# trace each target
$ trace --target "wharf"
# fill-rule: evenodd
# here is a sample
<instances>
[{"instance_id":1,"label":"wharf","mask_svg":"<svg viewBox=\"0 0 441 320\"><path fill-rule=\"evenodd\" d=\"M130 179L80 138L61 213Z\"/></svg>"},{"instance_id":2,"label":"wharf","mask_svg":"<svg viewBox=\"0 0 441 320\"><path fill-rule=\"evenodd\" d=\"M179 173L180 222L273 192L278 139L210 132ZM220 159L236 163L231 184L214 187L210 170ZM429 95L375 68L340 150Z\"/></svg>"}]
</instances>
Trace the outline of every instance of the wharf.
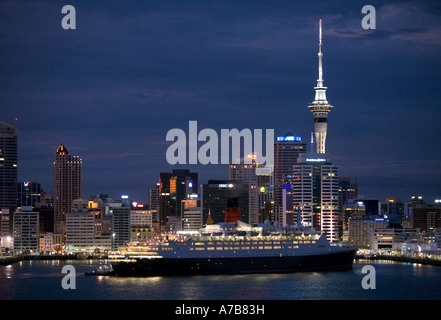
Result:
<instances>
[{"instance_id":1,"label":"wharf","mask_svg":"<svg viewBox=\"0 0 441 320\"><path fill-rule=\"evenodd\" d=\"M354 258L357 259L378 260L395 261L409 263L414 263L428 265L432 265L441 266L441 260L435 259L426 258L408 257L404 256L384 255L378 255L370 256L358 255Z\"/></svg>"}]
</instances>

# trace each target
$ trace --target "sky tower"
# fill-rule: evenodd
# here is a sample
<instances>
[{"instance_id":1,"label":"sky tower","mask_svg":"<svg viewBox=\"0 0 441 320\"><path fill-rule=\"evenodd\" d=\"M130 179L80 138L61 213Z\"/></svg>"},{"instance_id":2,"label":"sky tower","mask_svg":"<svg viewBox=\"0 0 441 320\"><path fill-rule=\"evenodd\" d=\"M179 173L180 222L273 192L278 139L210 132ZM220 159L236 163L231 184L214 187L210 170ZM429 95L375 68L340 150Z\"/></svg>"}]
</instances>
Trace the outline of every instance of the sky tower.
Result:
<instances>
[{"instance_id":1,"label":"sky tower","mask_svg":"<svg viewBox=\"0 0 441 320\"><path fill-rule=\"evenodd\" d=\"M314 87L315 91L315 99L308 107L314 115L314 127L316 146L316 152L320 154L325 154L325 146L327 131L327 121L328 113L332 110L333 106L329 104L326 98L326 91L327 87L324 87L323 73L322 62L323 55L322 50L322 18L319 21L319 51L318 55L319 65L319 77L317 81L317 85L318 86Z\"/></svg>"}]
</instances>

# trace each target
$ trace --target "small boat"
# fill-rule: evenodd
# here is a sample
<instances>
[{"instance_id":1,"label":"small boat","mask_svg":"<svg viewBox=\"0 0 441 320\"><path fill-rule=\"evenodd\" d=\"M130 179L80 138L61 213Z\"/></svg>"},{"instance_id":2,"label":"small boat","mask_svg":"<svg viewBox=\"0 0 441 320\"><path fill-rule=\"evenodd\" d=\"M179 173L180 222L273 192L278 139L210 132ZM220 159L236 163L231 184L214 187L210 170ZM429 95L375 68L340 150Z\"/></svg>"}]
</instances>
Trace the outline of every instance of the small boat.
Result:
<instances>
[{"instance_id":1,"label":"small boat","mask_svg":"<svg viewBox=\"0 0 441 320\"><path fill-rule=\"evenodd\" d=\"M89 272L85 272L85 275L88 276L110 276L114 275L114 271L112 267L110 266L101 266L97 269Z\"/></svg>"}]
</instances>

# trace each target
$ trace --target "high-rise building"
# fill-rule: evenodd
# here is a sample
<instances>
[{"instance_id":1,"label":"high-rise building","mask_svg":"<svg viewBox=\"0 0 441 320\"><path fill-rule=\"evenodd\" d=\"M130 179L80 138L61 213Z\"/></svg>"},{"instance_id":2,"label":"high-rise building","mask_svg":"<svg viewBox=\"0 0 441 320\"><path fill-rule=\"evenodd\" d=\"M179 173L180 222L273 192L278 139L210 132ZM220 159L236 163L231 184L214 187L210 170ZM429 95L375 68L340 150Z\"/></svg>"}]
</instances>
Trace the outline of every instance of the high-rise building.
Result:
<instances>
[{"instance_id":1,"label":"high-rise building","mask_svg":"<svg viewBox=\"0 0 441 320\"><path fill-rule=\"evenodd\" d=\"M251 164L238 163L240 164L230 164L229 169L229 180L238 180L248 185L249 189L249 224L259 223L259 196L258 181L258 177L256 172L257 165L253 157Z\"/></svg>"},{"instance_id":2,"label":"high-rise building","mask_svg":"<svg viewBox=\"0 0 441 320\"><path fill-rule=\"evenodd\" d=\"M153 225L152 210L148 210L147 206L140 204L136 204L131 207L130 214L131 241L132 242L144 242L149 240L153 238Z\"/></svg>"},{"instance_id":3,"label":"high-rise building","mask_svg":"<svg viewBox=\"0 0 441 320\"><path fill-rule=\"evenodd\" d=\"M159 211L159 189L160 183L158 182L154 188L149 189L149 210L152 210Z\"/></svg>"},{"instance_id":4,"label":"high-rise building","mask_svg":"<svg viewBox=\"0 0 441 320\"><path fill-rule=\"evenodd\" d=\"M17 146L18 142L17 131L15 127L9 124L0 122L0 208L11 208L16 207L17 198L17 171L18 155Z\"/></svg>"},{"instance_id":5,"label":"high-rise building","mask_svg":"<svg viewBox=\"0 0 441 320\"><path fill-rule=\"evenodd\" d=\"M70 213L73 200L82 198L82 160L77 156L71 155L62 143L57 149L55 154L54 169L54 232L64 234L65 230L66 214Z\"/></svg>"},{"instance_id":6,"label":"high-rise building","mask_svg":"<svg viewBox=\"0 0 441 320\"><path fill-rule=\"evenodd\" d=\"M293 206L301 208L302 225L308 226L326 232L328 241L333 242L338 240L340 235L339 224L338 195L338 167L332 164L330 160L322 155L312 154L305 154L301 156L298 164L293 167Z\"/></svg>"},{"instance_id":7,"label":"high-rise building","mask_svg":"<svg viewBox=\"0 0 441 320\"><path fill-rule=\"evenodd\" d=\"M433 206L417 206L409 208L409 213L411 221L412 228L419 228L423 232L433 232L437 229L441 228L441 208Z\"/></svg>"},{"instance_id":8,"label":"high-rise building","mask_svg":"<svg viewBox=\"0 0 441 320\"><path fill-rule=\"evenodd\" d=\"M182 231L190 231L199 230L203 226L202 215L201 200L197 198L189 200L182 200L182 213L181 217L182 223Z\"/></svg>"},{"instance_id":9,"label":"high-rise building","mask_svg":"<svg viewBox=\"0 0 441 320\"><path fill-rule=\"evenodd\" d=\"M32 207L23 207L13 213L13 230L14 246L14 250L23 252L25 251L34 252L38 252L39 248L39 213L32 210Z\"/></svg>"},{"instance_id":10,"label":"high-rise building","mask_svg":"<svg viewBox=\"0 0 441 320\"><path fill-rule=\"evenodd\" d=\"M326 86L324 88L322 58L323 58L322 47L322 21L320 18L319 25L319 51L318 55L319 65L319 76L315 90L315 99L308 107L314 115L314 133L316 145L316 150L311 150L310 154L302 153L300 156L297 164L293 166L292 179L293 191L293 206L301 210L301 221L297 223L318 229L326 233L327 241L334 242L340 240L342 236L341 227L341 218L339 210L339 192L338 167L332 164L325 149L327 130L327 117L332 108L326 98Z\"/></svg>"},{"instance_id":11,"label":"high-rise building","mask_svg":"<svg viewBox=\"0 0 441 320\"><path fill-rule=\"evenodd\" d=\"M127 245L131 240L131 209L130 205L126 204L122 204L121 206L112 207L111 211L112 219L112 249L115 250L122 246Z\"/></svg>"},{"instance_id":12,"label":"high-rise building","mask_svg":"<svg viewBox=\"0 0 441 320\"><path fill-rule=\"evenodd\" d=\"M207 184L202 184L202 201L203 223L205 224L210 212L211 220L215 223L225 222L225 217L228 205L228 200L232 198L237 198L240 211L240 220L247 223L249 222L248 205L249 207L249 187L241 181L235 180L209 180Z\"/></svg>"},{"instance_id":13,"label":"high-rise building","mask_svg":"<svg viewBox=\"0 0 441 320\"><path fill-rule=\"evenodd\" d=\"M317 85L314 89L316 93L315 94L315 99L308 107L314 116L314 129L316 144L316 151L318 154L322 154L326 153L325 144L326 144L327 128L327 122L328 114L331 110L334 107L328 103L326 96L326 91L327 87L324 86L323 73L322 61L323 57L322 48L322 21L320 18L319 25L319 51L318 55L319 65L319 77L317 81Z\"/></svg>"},{"instance_id":14,"label":"high-rise building","mask_svg":"<svg viewBox=\"0 0 441 320\"><path fill-rule=\"evenodd\" d=\"M276 217L274 219L279 221L282 219L284 207L286 210L286 203L283 202L284 197L283 193L284 188L291 188L292 182L292 172L293 166L297 164L298 159L300 155L306 152L306 144L300 136L295 136L291 133L288 133L283 136L278 136L277 140L274 144L274 179L273 177L274 185L273 189L274 201L274 208Z\"/></svg>"},{"instance_id":15,"label":"high-rise building","mask_svg":"<svg viewBox=\"0 0 441 320\"><path fill-rule=\"evenodd\" d=\"M169 217L181 217L181 204L182 200L189 199L190 195L194 195L198 194L198 174L190 172L189 170L181 169L174 170L170 173L160 173L159 198L159 210L160 212L159 217L161 226L165 226Z\"/></svg>"},{"instance_id":16,"label":"high-rise building","mask_svg":"<svg viewBox=\"0 0 441 320\"><path fill-rule=\"evenodd\" d=\"M96 253L106 251L111 249L111 239L110 235L103 235L102 220L102 211L98 208L90 208L86 199L75 199L72 204L72 212L66 215L66 249L71 252Z\"/></svg>"},{"instance_id":17,"label":"high-rise building","mask_svg":"<svg viewBox=\"0 0 441 320\"><path fill-rule=\"evenodd\" d=\"M340 177L339 180L339 208L340 212L343 212L343 208L346 203L349 199L356 199L358 196L358 186L356 182L352 182L350 178L348 177Z\"/></svg>"},{"instance_id":18,"label":"high-rise building","mask_svg":"<svg viewBox=\"0 0 441 320\"><path fill-rule=\"evenodd\" d=\"M41 184L37 182L31 182L27 181L25 182L21 182L17 183L17 207L28 206L35 207L35 204L40 202L42 193Z\"/></svg>"}]
</instances>

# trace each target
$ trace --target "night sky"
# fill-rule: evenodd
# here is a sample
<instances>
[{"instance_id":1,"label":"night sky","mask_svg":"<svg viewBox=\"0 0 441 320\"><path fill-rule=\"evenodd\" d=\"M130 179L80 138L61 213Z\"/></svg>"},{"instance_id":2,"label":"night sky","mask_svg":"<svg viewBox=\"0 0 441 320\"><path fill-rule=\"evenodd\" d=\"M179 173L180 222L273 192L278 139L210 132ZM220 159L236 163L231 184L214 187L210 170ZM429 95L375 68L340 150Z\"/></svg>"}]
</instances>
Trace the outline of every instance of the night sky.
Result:
<instances>
[{"instance_id":1,"label":"night sky","mask_svg":"<svg viewBox=\"0 0 441 320\"><path fill-rule=\"evenodd\" d=\"M53 190L53 162L56 149L62 141L69 152L83 158L83 191L86 198L97 193L106 193L115 198L127 193L138 202L148 202L148 190L158 181L159 173L183 167L199 173L201 184L212 178L228 178L228 165L168 165L165 155L167 148L166 133L175 127L188 131L189 120L197 120L199 129L274 129L276 136L291 132L309 142L314 117L306 106L314 99L314 88L318 75L318 19L323 18L324 77L328 100L334 107L329 115L327 149L342 176L348 176L358 182L360 195L383 202L387 197L399 195L405 200L412 195L423 195L430 201L441 196L441 89L441 5L433 1L258 1L195 1L191 0L161 1L33 1L0 1L0 121L17 125L19 136L19 181L39 181L46 192ZM68 3L76 8L76 30L65 30L61 27L62 7ZM367 4L375 5L376 13L376 30L363 30L361 8Z\"/></svg>"}]
</instances>

